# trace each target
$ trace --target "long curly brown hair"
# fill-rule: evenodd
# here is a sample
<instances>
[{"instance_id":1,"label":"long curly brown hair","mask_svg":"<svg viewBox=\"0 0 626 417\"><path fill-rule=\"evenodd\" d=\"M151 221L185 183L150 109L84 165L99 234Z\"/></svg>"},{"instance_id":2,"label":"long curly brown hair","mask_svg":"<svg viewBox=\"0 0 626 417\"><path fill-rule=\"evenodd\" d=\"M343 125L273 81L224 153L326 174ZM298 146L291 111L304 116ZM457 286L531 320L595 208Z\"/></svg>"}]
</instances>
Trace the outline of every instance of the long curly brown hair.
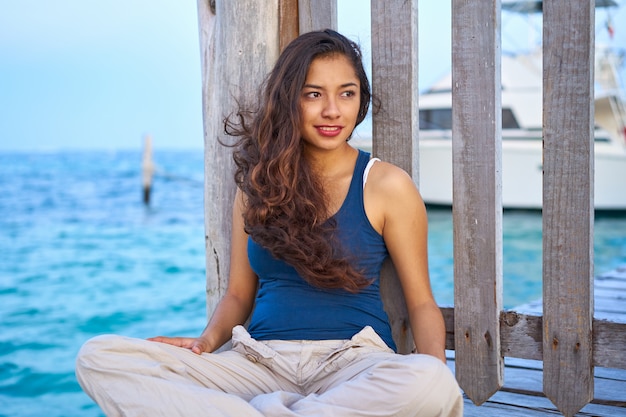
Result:
<instances>
[{"instance_id":1,"label":"long curly brown hair","mask_svg":"<svg viewBox=\"0 0 626 417\"><path fill-rule=\"evenodd\" d=\"M314 59L335 55L343 55L350 61L360 82L360 106L356 124L361 123L367 114L371 97L370 85L362 63L362 55L358 45L337 32L330 29L303 34L291 42L284 50L263 84L257 110L250 112L240 110L234 118L226 118L225 133L240 138L233 156L236 166L235 181L247 198L244 216L245 229L254 241L269 251L273 256L290 264L309 283L320 288L331 289L341 288L354 293L370 283L352 264L349 258L342 253L333 233L336 226L329 217L326 195L320 181L303 155L303 141L301 137L299 101L309 68Z\"/></svg>"}]
</instances>

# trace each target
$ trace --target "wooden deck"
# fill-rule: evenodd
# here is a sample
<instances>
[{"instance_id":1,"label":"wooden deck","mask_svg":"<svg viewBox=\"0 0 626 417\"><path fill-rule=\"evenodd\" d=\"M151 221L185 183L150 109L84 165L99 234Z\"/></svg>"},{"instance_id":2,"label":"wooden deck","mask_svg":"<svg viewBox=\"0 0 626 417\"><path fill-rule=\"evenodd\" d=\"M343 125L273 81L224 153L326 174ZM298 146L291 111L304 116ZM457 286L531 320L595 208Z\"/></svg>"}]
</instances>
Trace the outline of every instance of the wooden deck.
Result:
<instances>
[{"instance_id":1,"label":"wooden deck","mask_svg":"<svg viewBox=\"0 0 626 417\"><path fill-rule=\"evenodd\" d=\"M465 417L515 417L552 416L561 414L552 403L543 393L543 373L541 361L512 358L505 358L504 386L486 402L480 406L475 405L465 396ZM595 388L594 400L583 408L576 416L626 416L626 370L596 367L594 380ZM595 318L626 323L626 266L596 277L594 290ZM515 308L518 312L530 314L541 314L543 302L539 301ZM449 367L454 371L454 351L447 351ZM626 356L626 345L622 353Z\"/></svg>"}]
</instances>

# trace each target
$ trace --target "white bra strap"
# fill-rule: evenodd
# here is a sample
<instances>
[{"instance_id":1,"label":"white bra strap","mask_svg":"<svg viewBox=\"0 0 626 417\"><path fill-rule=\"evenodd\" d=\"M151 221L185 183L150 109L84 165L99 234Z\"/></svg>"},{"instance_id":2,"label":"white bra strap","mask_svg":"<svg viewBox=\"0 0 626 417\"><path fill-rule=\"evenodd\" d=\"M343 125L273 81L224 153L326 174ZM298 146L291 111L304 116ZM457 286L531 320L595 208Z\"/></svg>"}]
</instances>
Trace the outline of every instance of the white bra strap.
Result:
<instances>
[{"instance_id":1,"label":"white bra strap","mask_svg":"<svg viewBox=\"0 0 626 417\"><path fill-rule=\"evenodd\" d=\"M365 187L369 173L370 170L373 165L376 161L380 161L380 159L378 158L371 158L365 168L363 176L363 187Z\"/></svg>"}]
</instances>

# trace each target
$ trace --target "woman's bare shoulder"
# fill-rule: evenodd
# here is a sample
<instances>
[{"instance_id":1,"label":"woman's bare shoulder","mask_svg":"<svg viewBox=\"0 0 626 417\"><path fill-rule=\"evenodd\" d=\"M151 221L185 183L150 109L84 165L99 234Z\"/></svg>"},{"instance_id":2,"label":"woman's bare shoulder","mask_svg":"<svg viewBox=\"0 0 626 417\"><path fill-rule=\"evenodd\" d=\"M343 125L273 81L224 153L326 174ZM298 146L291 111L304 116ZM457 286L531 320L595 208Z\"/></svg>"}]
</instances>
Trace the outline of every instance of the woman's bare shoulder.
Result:
<instances>
[{"instance_id":1,"label":"woman's bare shoulder","mask_svg":"<svg viewBox=\"0 0 626 417\"><path fill-rule=\"evenodd\" d=\"M376 161L372 166L368 175L367 184L377 194L381 194L389 197L396 196L402 196L408 193L412 193L418 191L412 179L408 173L396 165L383 161Z\"/></svg>"}]
</instances>

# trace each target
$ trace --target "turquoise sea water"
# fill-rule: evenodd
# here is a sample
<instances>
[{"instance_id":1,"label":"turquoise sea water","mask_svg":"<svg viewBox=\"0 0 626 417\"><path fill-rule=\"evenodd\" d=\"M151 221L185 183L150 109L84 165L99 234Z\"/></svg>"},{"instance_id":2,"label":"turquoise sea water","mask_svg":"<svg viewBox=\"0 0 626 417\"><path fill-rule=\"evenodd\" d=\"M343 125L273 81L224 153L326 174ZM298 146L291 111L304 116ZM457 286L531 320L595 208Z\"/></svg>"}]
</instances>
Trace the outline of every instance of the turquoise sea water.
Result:
<instances>
[{"instance_id":1,"label":"turquoise sea water","mask_svg":"<svg viewBox=\"0 0 626 417\"><path fill-rule=\"evenodd\" d=\"M81 344L94 335L111 332L140 337L159 335L197 335L206 322L204 286L205 276L203 206L203 150L179 152L158 152L154 155L161 172L156 178L150 208L141 202L140 169L141 157L138 152L96 152L0 153L0 416L101 416L100 411L80 389L74 377L74 358ZM509 308L541 297L541 215L535 212L505 212L504 217L504 304ZM431 276L437 300L442 305L452 304L452 222L450 209L429 209L429 243ZM597 217L595 225L596 273L601 273L626 263L626 217Z\"/></svg>"}]
</instances>

